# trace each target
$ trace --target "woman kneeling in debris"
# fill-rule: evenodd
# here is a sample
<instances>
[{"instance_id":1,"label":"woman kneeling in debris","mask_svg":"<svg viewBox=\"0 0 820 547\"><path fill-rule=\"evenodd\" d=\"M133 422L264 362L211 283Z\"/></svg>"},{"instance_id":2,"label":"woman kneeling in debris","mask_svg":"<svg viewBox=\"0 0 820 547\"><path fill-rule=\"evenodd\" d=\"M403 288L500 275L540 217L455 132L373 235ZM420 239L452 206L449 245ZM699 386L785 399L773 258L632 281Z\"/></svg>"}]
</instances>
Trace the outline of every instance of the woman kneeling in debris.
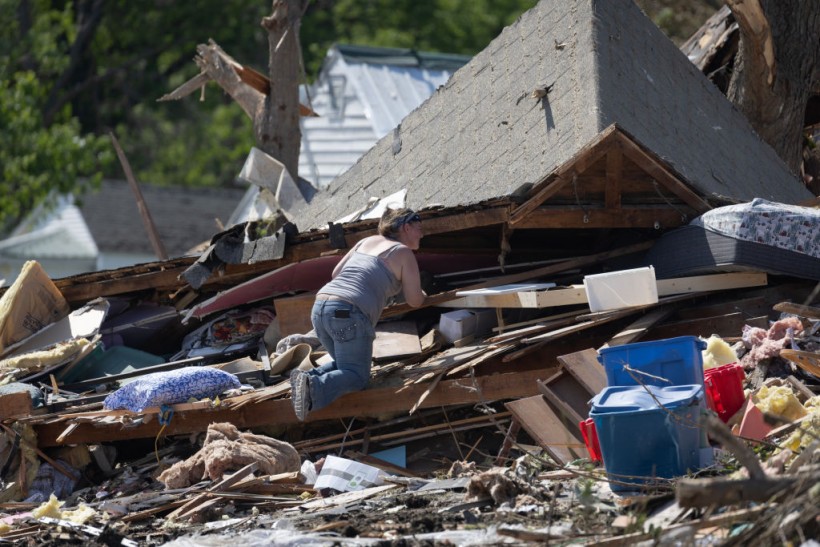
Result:
<instances>
[{"instance_id":1,"label":"woman kneeling in debris","mask_svg":"<svg viewBox=\"0 0 820 547\"><path fill-rule=\"evenodd\" d=\"M309 371L294 370L291 374L292 400L297 418L303 421L309 411L321 409L343 394L364 389L369 381L376 325L389 298L402 292L406 303L413 307L420 307L427 295L421 288L419 269L413 251L418 249L423 235L420 217L415 211L403 208L395 210L387 209L381 218L376 235L363 239L350 250L333 270L331 281L318 292L311 314L312 323L319 339L333 360L325 365Z\"/></svg>"}]
</instances>

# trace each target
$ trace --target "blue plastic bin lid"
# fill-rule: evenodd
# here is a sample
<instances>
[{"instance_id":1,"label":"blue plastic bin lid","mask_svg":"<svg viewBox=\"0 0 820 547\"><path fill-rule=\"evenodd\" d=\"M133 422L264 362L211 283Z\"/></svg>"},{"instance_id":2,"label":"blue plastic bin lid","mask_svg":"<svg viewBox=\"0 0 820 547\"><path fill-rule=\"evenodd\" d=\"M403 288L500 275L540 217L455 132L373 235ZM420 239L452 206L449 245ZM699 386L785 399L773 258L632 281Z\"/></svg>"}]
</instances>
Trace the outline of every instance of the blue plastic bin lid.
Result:
<instances>
[{"instance_id":1,"label":"blue plastic bin lid","mask_svg":"<svg viewBox=\"0 0 820 547\"><path fill-rule=\"evenodd\" d=\"M628 350L637 350L644 349L656 346L671 346L677 344L691 343L696 348L700 351L705 350L707 345L705 341L696 336L682 336L672 338L625 344L618 346L612 346L598 350L598 361L603 364L604 356L608 353L622 353Z\"/></svg>"},{"instance_id":2,"label":"blue plastic bin lid","mask_svg":"<svg viewBox=\"0 0 820 547\"><path fill-rule=\"evenodd\" d=\"M702 386L696 384L662 387L649 385L645 386L610 386L604 389L591 400L591 412L596 414L647 411L659 409L658 403L669 409L692 405L695 399L702 397Z\"/></svg>"}]
</instances>

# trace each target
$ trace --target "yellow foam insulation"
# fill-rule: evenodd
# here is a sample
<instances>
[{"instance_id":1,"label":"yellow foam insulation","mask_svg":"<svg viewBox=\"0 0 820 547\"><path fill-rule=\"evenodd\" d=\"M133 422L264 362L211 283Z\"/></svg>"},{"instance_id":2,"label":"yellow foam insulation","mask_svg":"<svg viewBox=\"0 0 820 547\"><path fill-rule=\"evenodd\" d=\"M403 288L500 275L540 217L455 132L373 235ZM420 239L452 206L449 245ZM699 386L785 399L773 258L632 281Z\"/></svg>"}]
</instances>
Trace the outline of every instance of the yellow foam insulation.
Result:
<instances>
[{"instance_id":1,"label":"yellow foam insulation","mask_svg":"<svg viewBox=\"0 0 820 547\"><path fill-rule=\"evenodd\" d=\"M720 337L716 335L712 335L706 341L707 345L705 350L702 351L703 361L703 369L705 370L728 364L739 362L739 358L731 346Z\"/></svg>"},{"instance_id":2,"label":"yellow foam insulation","mask_svg":"<svg viewBox=\"0 0 820 547\"><path fill-rule=\"evenodd\" d=\"M79 524L85 524L96 514L94 509L84 504L80 504L75 510L63 511L62 514L62 519Z\"/></svg>"},{"instance_id":3,"label":"yellow foam insulation","mask_svg":"<svg viewBox=\"0 0 820 547\"><path fill-rule=\"evenodd\" d=\"M43 503L32 511L32 517L36 519L43 517L49 517L57 519L61 518L61 511L60 509L61 503L53 493L50 496L48 501Z\"/></svg>"},{"instance_id":4,"label":"yellow foam insulation","mask_svg":"<svg viewBox=\"0 0 820 547\"><path fill-rule=\"evenodd\" d=\"M785 441L785 446L795 452L808 446L814 440L820 436L820 394L807 400L803 406L808 410L808 417L803 420L797 430L793 432L789 438Z\"/></svg>"},{"instance_id":5,"label":"yellow foam insulation","mask_svg":"<svg viewBox=\"0 0 820 547\"><path fill-rule=\"evenodd\" d=\"M60 502L52 492L48 501L43 503L32 511L32 518L49 517L69 521L78 524L86 524L95 514L95 510L84 504L80 504L76 509L64 511L60 509L64 502Z\"/></svg>"},{"instance_id":6,"label":"yellow foam insulation","mask_svg":"<svg viewBox=\"0 0 820 547\"><path fill-rule=\"evenodd\" d=\"M55 346L47 350L33 351L16 356L0 361L0 369L18 369L29 370L39 368L45 368L49 366L55 365L67 360L78 353L91 342L85 338L78 338L56 344Z\"/></svg>"},{"instance_id":7,"label":"yellow foam insulation","mask_svg":"<svg viewBox=\"0 0 820 547\"><path fill-rule=\"evenodd\" d=\"M792 421L807 415L807 411L788 386L764 386L757 392L755 403L759 410L775 415L780 416L787 420Z\"/></svg>"}]
</instances>

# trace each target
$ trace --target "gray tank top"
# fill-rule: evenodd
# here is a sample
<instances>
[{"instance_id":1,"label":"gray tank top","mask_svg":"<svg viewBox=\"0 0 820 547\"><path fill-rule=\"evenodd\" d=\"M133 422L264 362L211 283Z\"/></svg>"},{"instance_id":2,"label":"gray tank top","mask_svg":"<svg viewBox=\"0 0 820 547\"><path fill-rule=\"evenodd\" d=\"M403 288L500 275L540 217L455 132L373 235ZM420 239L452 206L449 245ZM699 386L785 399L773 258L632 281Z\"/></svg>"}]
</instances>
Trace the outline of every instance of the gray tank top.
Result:
<instances>
[{"instance_id":1,"label":"gray tank top","mask_svg":"<svg viewBox=\"0 0 820 547\"><path fill-rule=\"evenodd\" d=\"M401 289L401 283L394 275L384 261L401 245L397 243L379 257L365 254L354 250L352 255L339 274L319 291L323 294L334 295L354 304L370 319L374 328L389 298L399 293Z\"/></svg>"}]
</instances>

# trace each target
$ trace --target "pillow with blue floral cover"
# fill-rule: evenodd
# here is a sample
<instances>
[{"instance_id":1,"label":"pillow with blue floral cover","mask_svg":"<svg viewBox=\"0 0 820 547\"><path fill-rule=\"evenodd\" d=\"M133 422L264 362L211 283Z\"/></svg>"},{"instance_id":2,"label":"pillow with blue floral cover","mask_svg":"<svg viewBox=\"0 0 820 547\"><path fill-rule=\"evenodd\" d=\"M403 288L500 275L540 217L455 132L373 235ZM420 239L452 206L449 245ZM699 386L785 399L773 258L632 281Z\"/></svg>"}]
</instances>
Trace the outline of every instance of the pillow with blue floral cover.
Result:
<instances>
[{"instance_id":1,"label":"pillow with blue floral cover","mask_svg":"<svg viewBox=\"0 0 820 547\"><path fill-rule=\"evenodd\" d=\"M148 408L185 402L192 398L196 399L215 397L226 390L241 387L237 377L230 373L210 367L185 367L175 370L148 374L130 382L106 397L103 403L104 408L109 410L124 409L134 412L141 412Z\"/></svg>"}]
</instances>

